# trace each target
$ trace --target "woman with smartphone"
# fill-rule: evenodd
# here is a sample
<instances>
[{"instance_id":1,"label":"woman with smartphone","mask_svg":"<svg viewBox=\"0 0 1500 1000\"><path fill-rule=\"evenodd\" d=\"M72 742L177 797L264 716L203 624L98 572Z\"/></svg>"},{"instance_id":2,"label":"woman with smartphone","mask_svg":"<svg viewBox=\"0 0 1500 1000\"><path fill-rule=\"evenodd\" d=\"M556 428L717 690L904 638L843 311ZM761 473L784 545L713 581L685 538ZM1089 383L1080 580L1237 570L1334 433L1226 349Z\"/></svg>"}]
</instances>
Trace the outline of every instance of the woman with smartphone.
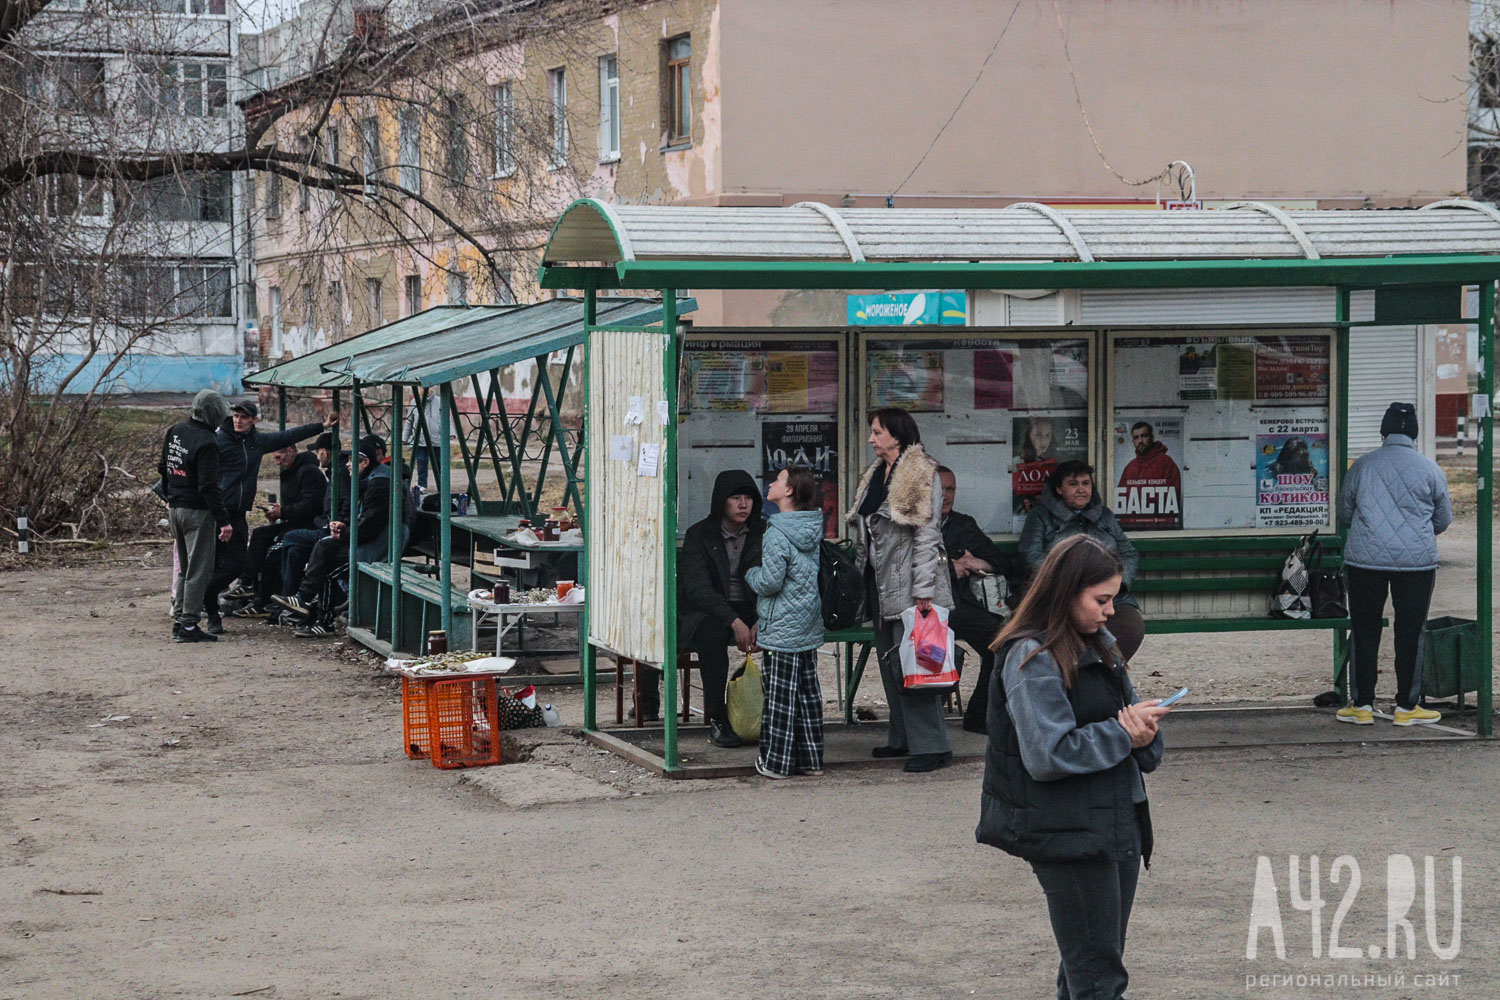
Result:
<instances>
[{"instance_id":1,"label":"woman with smartphone","mask_svg":"<svg viewBox=\"0 0 1500 1000\"><path fill-rule=\"evenodd\" d=\"M1137 702L1121 653L1106 626L1123 580L1121 557L1090 536L1077 535L1058 542L1048 553L1018 609L992 645L1004 667L991 678L986 766L976 839L1028 861L1044 891L1061 958L1056 984L1059 997L1118 999L1129 982L1122 955L1140 867L1151 859L1152 831L1142 774L1156 770L1164 749L1157 723L1169 711L1156 700Z\"/></svg>"}]
</instances>

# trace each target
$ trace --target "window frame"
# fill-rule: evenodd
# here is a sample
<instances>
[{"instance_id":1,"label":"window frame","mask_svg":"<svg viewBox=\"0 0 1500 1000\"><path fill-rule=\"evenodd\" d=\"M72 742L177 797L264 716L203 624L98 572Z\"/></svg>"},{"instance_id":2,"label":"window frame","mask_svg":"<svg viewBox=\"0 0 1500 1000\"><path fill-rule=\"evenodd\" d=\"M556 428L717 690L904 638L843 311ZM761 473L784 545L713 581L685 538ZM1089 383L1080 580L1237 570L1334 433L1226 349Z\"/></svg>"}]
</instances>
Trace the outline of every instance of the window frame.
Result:
<instances>
[{"instance_id":1,"label":"window frame","mask_svg":"<svg viewBox=\"0 0 1500 1000\"><path fill-rule=\"evenodd\" d=\"M360 141L361 163L361 172L365 181L364 194L366 198L373 198L378 192L377 179L382 168L380 142L380 121L375 115L363 117L357 120L357 131Z\"/></svg>"},{"instance_id":2,"label":"window frame","mask_svg":"<svg viewBox=\"0 0 1500 1000\"><path fill-rule=\"evenodd\" d=\"M405 189L413 194L420 194L422 189L421 124L421 109L415 106L407 105L398 110L398 183Z\"/></svg>"},{"instance_id":3,"label":"window frame","mask_svg":"<svg viewBox=\"0 0 1500 1000\"><path fill-rule=\"evenodd\" d=\"M415 315L422 311L423 302L422 287L422 279L420 273L411 273L404 277L404 292L406 299L406 316Z\"/></svg>"},{"instance_id":4,"label":"window frame","mask_svg":"<svg viewBox=\"0 0 1500 1000\"><path fill-rule=\"evenodd\" d=\"M493 120L495 135L492 153L492 179L506 178L514 175L516 167L512 138L514 107L513 84L507 80L493 85L491 92Z\"/></svg>"},{"instance_id":5,"label":"window frame","mask_svg":"<svg viewBox=\"0 0 1500 1000\"><path fill-rule=\"evenodd\" d=\"M663 150L686 148L692 146L692 110L691 33L685 33L663 40L663 110L665 119ZM673 56L673 46L684 42L688 47L685 55ZM687 98L686 103L681 99L685 90Z\"/></svg>"},{"instance_id":6,"label":"window frame","mask_svg":"<svg viewBox=\"0 0 1500 1000\"><path fill-rule=\"evenodd\" d=\"M601 163L615 163L621 160L620 81L618 70L618 53L609 53L598 58L600 95L600 119L599 132L600 152L599 159Z\"/></svg>"},{"instance_id":7,"label":"window frame","mask_svg":"<svg viewBox=\"0 0 1500 1000\"><path fill-rule=\"evenodd\" d=\"M549 121L551 136L551 149L549 155L549 169L555 170L567 167L570 140L567 107L568 98L566 66L547 69Z\"/></svg>"}]
</instances>

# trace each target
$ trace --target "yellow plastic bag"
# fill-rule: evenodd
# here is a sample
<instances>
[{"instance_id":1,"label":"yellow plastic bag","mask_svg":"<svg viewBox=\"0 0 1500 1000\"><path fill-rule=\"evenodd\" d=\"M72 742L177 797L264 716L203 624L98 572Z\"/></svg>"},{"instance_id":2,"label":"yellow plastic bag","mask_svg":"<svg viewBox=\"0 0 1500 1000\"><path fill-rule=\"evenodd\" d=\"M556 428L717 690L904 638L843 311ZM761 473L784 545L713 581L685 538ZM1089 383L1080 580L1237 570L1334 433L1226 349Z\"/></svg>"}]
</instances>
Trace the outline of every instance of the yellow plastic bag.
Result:
<instances>
[{"instance_id":1,"label":"yellow plastic bag","mask_svg":"<svg viewBox=\"0 0 1500 1000\"><path fill-rule=\"evenodd\" d=\"M730 724L735 733L747 743L758 743L761 734L764 699L762 673L754 657L747 654L741 666L735 670L727 684L726 697L727 710Z\"/></svg>"}]
</instances>

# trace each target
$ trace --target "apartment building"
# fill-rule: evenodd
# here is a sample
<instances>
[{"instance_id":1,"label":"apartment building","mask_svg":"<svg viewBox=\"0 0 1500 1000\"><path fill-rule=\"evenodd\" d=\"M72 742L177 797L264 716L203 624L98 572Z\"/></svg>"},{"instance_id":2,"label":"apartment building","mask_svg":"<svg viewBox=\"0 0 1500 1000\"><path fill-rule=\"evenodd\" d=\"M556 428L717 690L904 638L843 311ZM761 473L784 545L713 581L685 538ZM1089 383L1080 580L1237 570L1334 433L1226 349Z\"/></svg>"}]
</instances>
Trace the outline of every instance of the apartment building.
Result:
<instances>
[{"instance_id":1,"label":"apartment building","mask_svg":"<svg viewBox=\"0 0 1500 1000\"><path fill-rule=\"evenodd\" d=\"M326 197L263 179L258 191L255 260L264 349L271 355L294 354L437 302L533 299L536 253L558 211L577 196L633 202L781 206L814 199L836 206L998 206L1023 201L1154 210L1185 193L1152 180L1171 160L1190 163L1204 206L1254 199L1285 207L1343 208L1413 206L1464 193L1465 102L1436 100L1468 72L1468 0L1386 5L1307 0L1204 4L1149 0L1128 4L1075 0L1018 6L1008 0L962 0L937 6L894 0L619 0L591 6L596 13L530 32L523 20L476 32L422 65L421 96L406 104L367 98L338 104L320 137L297 136L295 113L277 125L286 143L317 141L356 168L421 184L503 260L498 282L464 240L416 206L396 215L355 205L330 217ZM736 326L837 322L845 310L842 293L727 292L699 294L699 325ZM563 5L493 4L488 11Z\"/></svg>"},{"instance_id":2,"label":"apartment building","mask_svg":"<svg viewBox=\"0 0 1500 1000\"><path fill-rule=\"evenodd\" d=\"M239 320L246 284L240 250L247 236L238 176L176 172L149 182L101 184L59 174L46 180L46 209L60 241L78 249L84 267L102 268L112 328L103 334L67 331L89 326L79 308L58 320L63 332L48 344L53 357L37 359L45 380L83 364L68 391L194 391L207 387L238 393L243 372L244 342ZM35 130L40 145L126 156L146 154L171 164L180 153L227 150L244 138L235 98L236 14L233 0L55 0L25 28L25 95L31 106L19 119ZM117 351L126 355L100 380Z\"/></svg>"}]
</instances>

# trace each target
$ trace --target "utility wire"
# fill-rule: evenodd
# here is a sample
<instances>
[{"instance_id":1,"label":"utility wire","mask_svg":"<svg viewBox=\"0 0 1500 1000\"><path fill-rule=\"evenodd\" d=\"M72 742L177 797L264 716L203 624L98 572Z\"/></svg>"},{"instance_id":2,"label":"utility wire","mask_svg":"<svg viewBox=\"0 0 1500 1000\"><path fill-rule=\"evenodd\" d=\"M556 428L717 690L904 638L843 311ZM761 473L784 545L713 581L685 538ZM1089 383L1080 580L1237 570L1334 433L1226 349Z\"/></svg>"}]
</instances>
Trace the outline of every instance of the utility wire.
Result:
<instances>
[{"instance_id":1,"label":"utility wire","mask_svg":"<svg viewBox=\"0 0 1500 1000\"><path fill-rule=\"evenodd\" d=\"M887 198L887 207L891 206L893 199L906 185L926 160L945 131L955 118L977 85L1007 32L1023 0L1017 0L999 34L973 80L947 119L938 131L922 156L903 180Z\"/></svg>"}]
</instances>

